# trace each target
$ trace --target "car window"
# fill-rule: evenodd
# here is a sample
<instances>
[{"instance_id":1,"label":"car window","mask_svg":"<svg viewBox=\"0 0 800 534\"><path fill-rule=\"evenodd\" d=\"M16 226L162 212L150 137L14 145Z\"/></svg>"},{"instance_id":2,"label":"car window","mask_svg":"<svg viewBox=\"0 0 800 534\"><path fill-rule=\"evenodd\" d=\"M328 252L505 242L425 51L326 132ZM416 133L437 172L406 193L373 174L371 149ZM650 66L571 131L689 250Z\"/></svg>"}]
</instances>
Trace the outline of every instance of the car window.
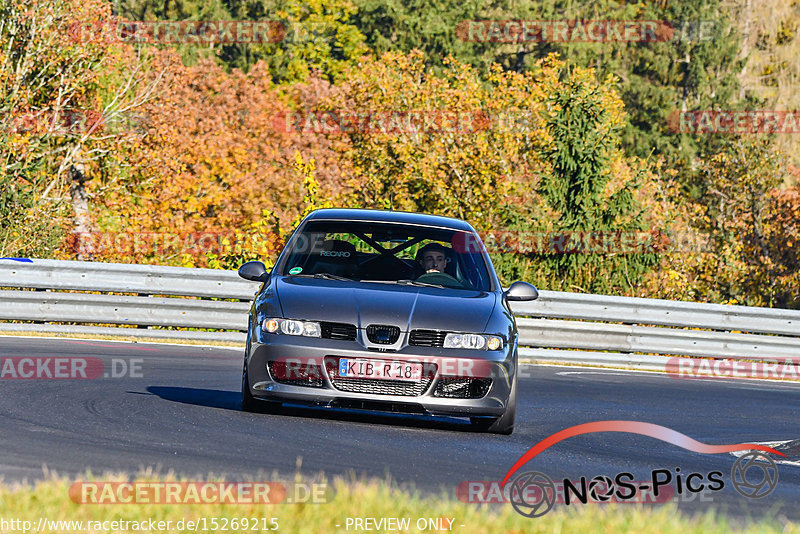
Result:
<instances>
[{"instance_id":1,"label":"car window","mask_svg":"<svg viewBox=\"0 0 800 534\"><path fill-rule=\"evenodd\" d=\"M378 282L427 285L450 289L489 291L492 285L487 264L480 252L482 248L478 236L471 233L445 228L432 228L409 225L347 221L310 221L301 231L293 234L284 255L286 260L278 267L280 274L292 276L312 276L366 282Z\"/></svg>"}]
</instances>

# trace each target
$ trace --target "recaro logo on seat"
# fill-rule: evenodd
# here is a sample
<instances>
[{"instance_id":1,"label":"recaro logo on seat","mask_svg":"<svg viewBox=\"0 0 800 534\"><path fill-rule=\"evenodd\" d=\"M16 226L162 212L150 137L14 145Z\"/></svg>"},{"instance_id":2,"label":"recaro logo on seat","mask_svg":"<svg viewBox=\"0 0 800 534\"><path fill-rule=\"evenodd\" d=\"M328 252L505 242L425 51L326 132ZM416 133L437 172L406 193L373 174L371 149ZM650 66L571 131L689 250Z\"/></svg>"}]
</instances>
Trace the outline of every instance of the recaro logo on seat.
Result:
<instances>
[{"instance_id":1,"label":"recaro logo on seat","mask_svg":"<svg viewBox=\"0 0 800 534\"><path fill-rule=\"evenodd\" d=\"M350 252L344 251L322 251L321 250L320 255L324 256L341 257L348 257L351 255Z\"/></svg>"}]
</instances>

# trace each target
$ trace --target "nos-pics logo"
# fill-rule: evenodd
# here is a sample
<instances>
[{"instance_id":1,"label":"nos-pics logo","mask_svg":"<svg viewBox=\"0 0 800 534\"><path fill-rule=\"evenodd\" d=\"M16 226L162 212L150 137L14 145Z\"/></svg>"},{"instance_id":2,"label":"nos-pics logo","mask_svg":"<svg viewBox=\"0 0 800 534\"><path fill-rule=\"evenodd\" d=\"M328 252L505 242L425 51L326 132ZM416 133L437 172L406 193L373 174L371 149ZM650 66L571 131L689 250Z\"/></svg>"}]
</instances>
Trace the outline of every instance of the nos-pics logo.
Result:
<instances>
[{"instance_id":1,"label":"nos-pics logo","mask_svg":"<svg viewBox=\"0 0 800 534\"><path fill-rule=\"evenodd\" d=\"M629 432L656 438L694 452L710 454L750 451L738 457L731 471L731 483L736 491L747 498L760 499L770 494L778 484L778 471L776 463L764 453L769 453L786 456L779 451L763 445L748 443L729 445L710 445L702 443L676 431L655 424L633 421L602 421L574 426L561 431L543 440L526 452L510 469L503 480L502 485L510 482L509 499L515 511L526 517L533 518L546 515L558 501L565 504L615 501L622 502L636 498L643 491L651 491L654 496L667 489L680 495L708 491L721 491L725 486L722 471L711 471L707 473L681 472L680 468L652 470L649 481L635 482L633 474L627 472L619 473L614 476L598 475L588 480L584 476L578 481L564 479L557 484L547 475L538 471L526 471L510 479L520 468L534 457L556 443L573 436L598 432Z\"/></svg>"}]
</instances>

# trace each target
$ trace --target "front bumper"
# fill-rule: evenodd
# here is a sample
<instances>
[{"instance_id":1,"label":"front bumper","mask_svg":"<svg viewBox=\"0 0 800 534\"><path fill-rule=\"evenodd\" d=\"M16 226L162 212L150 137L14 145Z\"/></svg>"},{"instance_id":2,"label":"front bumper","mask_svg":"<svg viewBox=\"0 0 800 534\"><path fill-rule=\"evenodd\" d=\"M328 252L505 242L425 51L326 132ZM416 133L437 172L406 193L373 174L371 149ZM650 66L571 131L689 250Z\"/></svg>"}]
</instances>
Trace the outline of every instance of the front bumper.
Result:
<instances>
[{"instance_id":1,"label":"front bumper","mask_svg":"<svg viewBox=\"0 0 800 534\"><path fill-rule=\"evenodd\" d=\"M248 380L252 396L258 399L274 400L332 407L346 407L399 412L459 416L501 416L506 410L516 369L516 346L507 346L497 351L471 351L402 345L400 349L389 352L367 349L358 342L284 335L265 335L261 342L251 341L247 355ZM324 364L327 359L342 357L376 360L423 362L427 369L437 369L428 382L417 388L422 393L395 395L392 388L381 388L384 394L378 394L365 391L346 391L342 389L342 380ZM287 361L315 362L320 364L320 388L289 384L274 374L274 363ZM471 377L491 380L486 393L478 398L451 398L433 395L440 383L453 377ZM366 384L375 379L362 379ZM272 361L273 373L269 372ZM469 362L480 365L465 365Z\"/></svg>"}]
</instances>

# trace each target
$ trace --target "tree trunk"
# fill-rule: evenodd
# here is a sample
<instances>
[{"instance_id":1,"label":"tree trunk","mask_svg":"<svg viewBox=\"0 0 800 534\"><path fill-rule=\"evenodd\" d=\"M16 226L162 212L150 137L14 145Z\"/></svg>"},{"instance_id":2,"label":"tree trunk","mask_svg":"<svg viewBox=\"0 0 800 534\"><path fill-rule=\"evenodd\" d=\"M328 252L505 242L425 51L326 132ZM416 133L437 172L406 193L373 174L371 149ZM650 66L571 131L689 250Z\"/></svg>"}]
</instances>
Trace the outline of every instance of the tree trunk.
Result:
<instances>
[{"instance_id":1,"label":"tree trunk","mask_svg":"<svg viewBox=\"0 0 800 534\"><path fill-rule=\"evenodd\" d=\"M94 256L94 252L91 240L91 233L87 195L84 185L87 179L84 173L84 166L80 163L76 163L70 166L69 173L71 180L70 190L71 202L74 214L73 222L74 226L73 233L77 237L76 250L76 259L80 261L91 260Z\"/></svg>"},{"instance_id":2,"label":"tree trunk","mask_svg":"<svg viewBox=\"0 0 800 534\"><path fill-rule=\"evenodd\" d=\"M747 65L747 60L749 53L752 16L753 11L752 6L752 0L746 0L745 6L743 7L745 14L744 25L739 57L743 61L742 69L739 75L739 100L744 99L745 95L745 80Z\"/></svg>"}]
</instances>

